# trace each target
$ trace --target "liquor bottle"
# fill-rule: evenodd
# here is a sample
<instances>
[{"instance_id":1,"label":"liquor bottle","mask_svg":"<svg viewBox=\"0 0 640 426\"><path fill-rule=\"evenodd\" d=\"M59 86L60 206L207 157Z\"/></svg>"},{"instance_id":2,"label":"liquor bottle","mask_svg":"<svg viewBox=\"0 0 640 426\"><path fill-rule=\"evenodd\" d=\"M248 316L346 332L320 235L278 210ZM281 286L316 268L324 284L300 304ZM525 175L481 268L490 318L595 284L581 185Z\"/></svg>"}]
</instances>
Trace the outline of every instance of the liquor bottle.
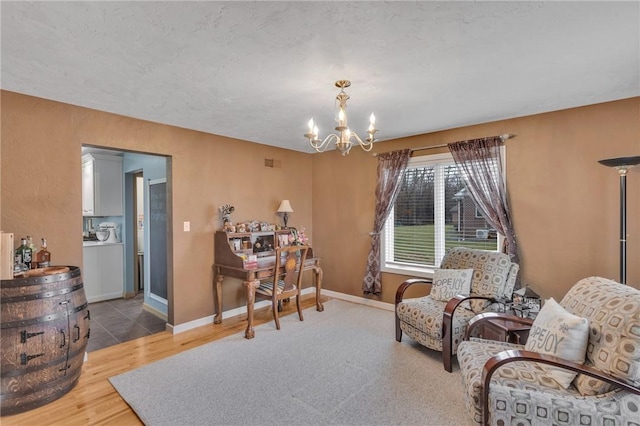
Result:
<instances>
[{"instance_id":1,"label":"liquor bottle","mask_svg":"<svg viewBox=\"0 0 640 426\"><path fill-rule=\"evenodd\" d=\"M37 264L35 260L36 252L37 254L37 249L34 243L33 244L33 240L32 236L27 236L27 246L30 248L31 252L31 262L30 269L34 269L37 268Z\"/></svg>"},{"instance_id":2,"label":"liquor bottle","mask_svg":"<svg viewBox=\"0 0 640 426\"><path fill-rule=\"evenodd\" d=\"M15 257L16 263L22 263L26 265L31 270L32 258L32 252L31 248L27 244L27 239L22 237L21 242L21 246L16 249L16 253Z\"/></svg>"},{"instance_id":3,"label":"liquor bottle","mask_svg":"<svg viewBox=\"0 0 640 426\"><path fill-rule=\"evenodd\" d=\"M23 249L26 245L26 239L22 237L21 241L21 245L16 248L14 258L14 263L17 264L22 264L23 262Z\"/></svg>"},{"instance_id":4,"label":"liquor bottle","mask_svg":"<svg viewBox=\"0 0 640 426\"><path fill-rule=\"evenodd\" d=\"M41 238L41 249L37 252L36 257L36 264L38 268L42 268L51 266L50 265L51 253L47 249L47 243L45 238Z\"/></svg>"}]
</instances>

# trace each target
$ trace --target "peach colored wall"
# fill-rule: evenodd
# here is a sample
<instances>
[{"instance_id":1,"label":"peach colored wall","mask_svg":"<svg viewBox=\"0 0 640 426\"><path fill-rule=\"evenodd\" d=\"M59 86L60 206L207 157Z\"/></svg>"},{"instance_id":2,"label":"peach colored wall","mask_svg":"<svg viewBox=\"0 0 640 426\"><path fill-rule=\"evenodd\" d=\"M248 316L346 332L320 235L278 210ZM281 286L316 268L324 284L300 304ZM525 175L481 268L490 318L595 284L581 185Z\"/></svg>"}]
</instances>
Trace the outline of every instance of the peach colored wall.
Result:
<instances>
[{"instance_id":1,"label":"peach colored wall","mask_svg":"<svg viewBox=\"0 0 640 426\"><path fill-rule=\"evenodd\" d=\"M46 236L55 264L82 265L81 168L81 144L171 156L172 162L173 238L173 307L169 323L176 325L211 315L213 311L212 276L213 250L213 231L219 227L218 207L225 203L232 203L237 209L231 218L235 221L255 219L280 223L281 219L274 213L283 198L290 200L295 211L290 217L291 226L305 226L313 242L311 199L311 155L129 118L9 92L2 90L1 141L1 229L18 237L26 235ZM245 305L241 282L225 283L223 310ZM273 158L280 167L267 169L264 165L264 158ZM191 221L191 232L183 232L183 221Z\"/></svg>"},{"instance_id":2,"label":"peach colored wall","mask_svg":"<svg viewBox=\"0 0 640 426\"><path fill-rule=\"evenodd\" d=\"M507 142L507 183L512 213L519 244L523 281L544 297L561 298L578 279L593 275L619 279L619 178L616 170L597 164L599 159L640 155L640 97L613 102L501 121L376 143L373 152L383 152L407 147L415 148L498 134L513 133L518 137ZM325 288L344 293L360 296L362 283L370 241L368 233L372 229L377 159L355 147L346 158L333 151L313 156L313 222L315 233L314 252L323 257ZM628 236L628 257L627 280L634 287L640 288L640 167L630 169L627 180ZM396 287L408 277L383 273L381 301L393 303ZM380 127L384 130L381 116Z\"/></svg>"},{"instance_id":3,"label":"peach colored wall","mask_svg":"<svg viewBox=\"0 0 640 426\"><path fill-rule=\"evenodd\" d=\"M212 314L212 234L218 225L217 206L228 202L235 205L234 221L249 219L280 221L274 212L282 198L290 199L295 210L289 222L294 226L306 226L316 254L322 257L325 288L359 297L370 241L368 234L373 222L376 158L356 148L345 158L334 151L311 155L138 120L8 92L1 91L1 168L0 227L3 231L47 237L56 264L82 265L81 169L79 148L83 144L172 156L173 170L173 325L177 325ZM407 147L419 147L509 132L519 136L507 142L507 176L511 207L520 245L524 282L546 297L560 298L576 280L593 274L618 279L619 181L616 171L597 164L599 159L640 154L640 97L614 102L513 119L376 143L374 153ZM631 169L628 178L628 282L637 288L640 284L640 168ZM223 289L224 310L244 305L243 289L239 282L229 282ZM397 285L407 277L383 273L382 301L392 303ZM282 168L264 168L264 158L275 158ZM191 221L191 233L182 233L182 221Z\"/></svg>"}]
</instances>

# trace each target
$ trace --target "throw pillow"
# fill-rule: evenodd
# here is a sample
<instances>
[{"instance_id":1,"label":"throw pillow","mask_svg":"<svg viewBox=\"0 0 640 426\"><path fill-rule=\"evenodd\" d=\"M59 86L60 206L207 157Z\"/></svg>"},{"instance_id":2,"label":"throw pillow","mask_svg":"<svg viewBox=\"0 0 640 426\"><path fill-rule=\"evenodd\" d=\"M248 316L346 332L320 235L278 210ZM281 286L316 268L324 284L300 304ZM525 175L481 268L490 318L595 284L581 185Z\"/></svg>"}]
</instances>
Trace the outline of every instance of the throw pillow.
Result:
<instances>
[{"instance_id":1,"label":"throw pillow","mask_svg":"<svg viewBox=\"0 0 640 426\"><path fill-rule=\"evenodd\" d=\"M578 363L583 363L585 359L589 332L589 325L587 319L569 313L551 297L544 305L533 322L525 347L526 350L551 355ZM568 370L543 364L542 366L552 378L565 388L568 388L577 374Z\"/></svg>"},{"instance_id":2,"label":"throw pillow","mask_svg":"<svg viewBox=\"0 0 640 426\"><path fill-rule=\"evenodd\" d=\"M471 282L473 275L473 269L435 269L434 276L430 296L431 294L432 299L447 302L458 294L462 294L466 295L470 293Z\"/></svg>"}]
</instances>

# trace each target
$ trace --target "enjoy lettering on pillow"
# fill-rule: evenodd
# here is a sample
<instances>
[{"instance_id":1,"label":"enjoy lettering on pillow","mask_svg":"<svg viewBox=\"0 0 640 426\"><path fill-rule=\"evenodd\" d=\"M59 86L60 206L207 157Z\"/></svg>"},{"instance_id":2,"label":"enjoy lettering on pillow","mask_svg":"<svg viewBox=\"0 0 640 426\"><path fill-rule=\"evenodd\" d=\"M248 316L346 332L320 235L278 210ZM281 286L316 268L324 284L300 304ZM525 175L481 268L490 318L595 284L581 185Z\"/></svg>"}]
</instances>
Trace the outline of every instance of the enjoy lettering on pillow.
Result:
<instances>
[{"instance_id":1,"label":"enjoy lettering on pillow","mask_svg":"<svg viewBox=\"0 0 640 426\"><path fill-rule=\"evenodd\" d=\"M531 342L530 346L531 350L538 352L544 351L546 353L553 354L557 354L558 350L558 346L565 338L565 336L560 336L559 334L551 332L550 330L533 325L531 328L527 342ZM562 323L559 326L559 331L566 334L568 329L566 324Z\"/></svg>"},{"instance_id":2,"label":"enjoy lettering on pillow","mask_svg":"<svg viewBox=\"0 0 640 426\"><path fill-rule=\"evenodd\" d=\"M460 278L456 278L448 277L450 278L441 279L434 282L434 285L439 286L445 286L452 290L456 292L461 292L465 286L467 279Z\"/></svg>"},{"instance_id":3,"label":"enjoy lettering on pillow","mask_svg":"<svg viewBox=\"0 0 640 426\"><path fill-rule=\"evenodd\" d=\"M473 269L465 269L461 270L451 269L437 269L434 273L433 282L431 292L431 297L435 300L444 301L448 301L458 294L464 294L469 293L473 274Z\"/></svg>"}]
</instances>

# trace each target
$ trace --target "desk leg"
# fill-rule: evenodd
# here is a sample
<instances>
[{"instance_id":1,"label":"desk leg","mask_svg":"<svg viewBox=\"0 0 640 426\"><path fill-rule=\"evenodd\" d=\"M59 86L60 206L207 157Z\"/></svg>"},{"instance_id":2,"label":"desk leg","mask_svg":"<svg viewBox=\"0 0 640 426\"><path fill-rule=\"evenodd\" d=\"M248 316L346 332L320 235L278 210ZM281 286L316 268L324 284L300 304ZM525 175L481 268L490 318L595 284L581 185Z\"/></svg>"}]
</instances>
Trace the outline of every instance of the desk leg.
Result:
<instances>
[{"instance_id":1,"label":"desk leg","mask_svg":"<svg viewBox=\"0 0 640 426\"><path fill-rule=\"evenodd\" d=\"M248 323L247 328L245 332L245 338L249 339L254 338L255 334L253 327L253 316L255 296L255 291L259 284L259 280L255 280L251 281L243 281L246 290L247 306L247 315Z\"/></svg>"},{"instance_id":2,"label":"desk leg","mask_svg":"<svg viewBox=\"0 0 640 426\"><path fill-rule=\"evenodd\" d=\"M314 268L315 277L316 291L316 311L321 312L325 309L321 301L321 292L323 273L322 269L318 266Z\"/></svg>"},{"instance_id":3,"label":"desk leg","mask_svg":"<svg viewBox=\"0 0 640 426\"><path fill-rule=\"evenodd\" d=\"M214 290L215 294L215 308L216 310L214 320L214 324L220 324L222 321L222 303L221 296L222 298L221 286L224 276L218 272L216 273Z\"/></svg>"}]
</instances>

